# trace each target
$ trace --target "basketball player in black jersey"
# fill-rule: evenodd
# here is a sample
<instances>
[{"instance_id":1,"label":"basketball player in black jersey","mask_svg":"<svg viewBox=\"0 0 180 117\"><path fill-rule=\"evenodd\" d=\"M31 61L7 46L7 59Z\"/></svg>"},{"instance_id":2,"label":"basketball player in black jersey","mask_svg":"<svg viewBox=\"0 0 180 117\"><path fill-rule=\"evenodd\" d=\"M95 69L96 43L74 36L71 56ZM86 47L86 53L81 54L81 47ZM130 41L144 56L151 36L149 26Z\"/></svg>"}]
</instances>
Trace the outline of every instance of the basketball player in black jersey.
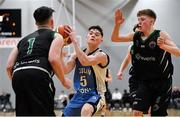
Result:
<instances>
[{"instance_id":1,"label":"basketball player in black jersey","mask_svg":"<svg viewBox=\"0 0 180 117\"><path fill-rule=\"evenodd\" d=\"M48 7L43 6L37 9L36 9L33 15L35 19L38 30L24 37L12 51L9 56L7 64L7 73L9 77L12 81L12 85L16 96L16 115L19 116L55 116L54 109L54 100L55 90L52 78L53 74L55 73L57 77L65 88L70 88L70 80L65 79L64 74L61 63L62 61L60 55L64 43L61 35L53 31L52 30L54 26L54 21L52 15L54 10Z\"/></svg>"},{"instance_id":2,"label":"basketball player in black jersey","mask_svg":"<svg viewBox=\"0 0 180 117\"><path fill-rule=\"evenodd\" d=\"M130 67L129 72L130 77L129 78L129 82L128 80L129 84L129 90L131 99L131 103L133 102L134 98L133 96L136 96L134 95L136 91L138 88L138 79L135 79L136 77L134 79L133 75L134 75L133 71L134 73L132 62L133 64L132 60L132 56L134 49L133 50L133 45L130 45L128 49L128 51L125 58L124 58L123 62L122 62L117 74L117 79L122 80L124 76L125 69L126 69L129 63L131 63L132 66ZM139 31L138 26L139 28L138 24L136 24L133 29L134 32ZM147 112L150 116L150 111L146 112L143 112L143 114L147 114Z\"/></svg>"},{"instance_id":3,"label":"basketball player in black jersey","mask_svg":"<svg viewBox=\"0 0 180 117\"><path fill-rule=\"evenodd\" d=\"M150 9L148 9L140 10L137 14L138 21L139 31L134 33L133 32L128 34L124 36L118 33L121 25L124 21L124 18L122 12L118 9L115 13L115 25L112 34L111 40L114 42L128 42L133 41L134 53L132 56L132 61L134 72L133 76L137 78L139 80L138 87L133 104L133 115L136 116L142 116L144 111L148 111L149 107L151 107L151 115L154 116L159 116L157 115L163 116L167 115L167 109L169 101L171 94L172 86L172 82L173 66L171 60L171 54L176 54L172 51L167 51L166 48L161 48L161 47L157 45L157 39L159 38L163 38L169 41L171 46L176 46L167 33L163 31L157 30L154 28L154 24L156 19L156 15L155 12Z\"/></svg>"}]
</instances>

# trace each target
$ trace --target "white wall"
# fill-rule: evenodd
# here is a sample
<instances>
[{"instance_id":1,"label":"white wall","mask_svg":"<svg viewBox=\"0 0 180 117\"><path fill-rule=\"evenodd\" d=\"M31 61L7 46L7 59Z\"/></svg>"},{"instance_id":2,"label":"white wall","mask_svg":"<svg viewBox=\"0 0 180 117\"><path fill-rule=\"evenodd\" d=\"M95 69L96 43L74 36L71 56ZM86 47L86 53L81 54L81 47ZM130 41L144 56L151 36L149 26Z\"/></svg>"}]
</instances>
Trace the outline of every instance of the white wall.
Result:
<instances>
[{"instance_id":1,"label":"white wall","mask_svg":"<svg viewBox=\"0 0 180 117\"><path fill-rule=\"evenodd\" d=\"M180 37L179 29L180 25L179 18L180 20L179 10L180 12L180 0L132 0L129 2L126 0L76 0L76 25L77 33L82 36L82 45L85 46L85 37L87 32L87 28L91 25L99 25L103 27L104 31L104 42L102 47L109 55L111 59L110 66L112 70L113 76L113 85L109 86L112 90L117 86L122 92L124 88L128 89L128 70L126 70L125 76L124 80L120 81L116 80L116 74L122 61L126 54L129 43L120 43L116 44L111 42L110 38L114 23L114 10L117 8L122 8L124 14L127 19L122 27L121 32L124 34L132 30L135 23L137 23L136 14L138 10L146 8L150 8L154 10L157 14L157 18L156 27L159 29L167 31L171 35L172 39L179 47L180 41L179 39ZM5 0L5 2L0 5L0 8L22 8L22 36L24 36L36 29L32 15L34 10L38 7L44 5L48 6L52 6L56 11L54 15L56 25L63 24L72 24L72 0L65 0L68 13L66 15L65 10L57 0ZM12 90L10 81L7 77L5 73L5 67L7 58L12 48L0 48L0 91L4 91L12 93L12 97L11 99L14 105L14 94ZM176 57L173 57L173 61L175 69L174 74L174 85L180 86L180 78L179 80L180 74L179 70L180 68L180 58ZM55 79L54 79L56 87L57 95L60 93L60 90L64 90L59 82ZM66 77L73 77L73 73L72 73Z\"/></svg>"}]
</instances>

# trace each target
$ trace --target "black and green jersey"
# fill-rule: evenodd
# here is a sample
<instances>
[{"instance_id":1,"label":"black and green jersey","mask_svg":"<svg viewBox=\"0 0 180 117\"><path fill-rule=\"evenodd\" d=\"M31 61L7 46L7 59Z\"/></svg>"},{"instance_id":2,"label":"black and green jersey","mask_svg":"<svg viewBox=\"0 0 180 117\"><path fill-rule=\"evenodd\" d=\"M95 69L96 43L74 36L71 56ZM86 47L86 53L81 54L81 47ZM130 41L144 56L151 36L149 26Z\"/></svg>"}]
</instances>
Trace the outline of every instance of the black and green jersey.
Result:
<instances>
[{"instance_id":1,"label":"black and green jersey","mask_svg":"<svg viewBox=\"0 0 180 117\"><path fill-rule=\"evenodd\" d=\"M160 30L155 30L155 31L151 33L149 37L145 40L142 39L142 34L141 32L137 32L134 34L133 43L133 48L131 49L132 61L134 72L133 72L135 76L142 80L162 79L170 78L172 76L173 72L173 66L171 61L171 57L170 53L167 52L159 48L159 47L157 44L157 40L160 34Z\"/></svg>"},{"instance_id":2,"label":"black and green jersey","mask_svg":"<svg viewBox=\"0 0 180 117\"><path fill-rule=\"evenodd\" d=\"M50 47L51 44L54 38L54 34L55 32L49 29L40 29L36 31L23 38L18 44L18 54L15 66L14 67L14 71L17 70L21 69L25 69L32 68L39 69L46 72L50 75L51 75L52 68L51 67L49 62L48 61L48 55Z\"/></svg>"}]
</instances>

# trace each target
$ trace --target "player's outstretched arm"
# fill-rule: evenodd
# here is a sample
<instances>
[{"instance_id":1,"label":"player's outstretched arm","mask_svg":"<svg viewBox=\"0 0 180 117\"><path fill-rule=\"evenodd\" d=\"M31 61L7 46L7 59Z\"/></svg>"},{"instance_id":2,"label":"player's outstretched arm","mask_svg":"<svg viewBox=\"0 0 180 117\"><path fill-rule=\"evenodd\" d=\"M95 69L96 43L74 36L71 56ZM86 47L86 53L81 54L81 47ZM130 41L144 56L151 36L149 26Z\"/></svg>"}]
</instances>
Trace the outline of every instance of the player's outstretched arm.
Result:
<instances>
[{"instance_id":1,"label":"player's outstretched arm","mask_svg":"<svg viewBox=\"0 0 180 117\"><path fill-rule=\"evenodd\" d=\"M124 36L121 34L119 32L121 26L124 21L125 20L121 10L119 9L118 8L115 12L115 14L114 18L115 22L111 37L111 40L114 42L128 42L133 40L133 37L134 33L130 33Z\"/></svg>"}]
</instances>

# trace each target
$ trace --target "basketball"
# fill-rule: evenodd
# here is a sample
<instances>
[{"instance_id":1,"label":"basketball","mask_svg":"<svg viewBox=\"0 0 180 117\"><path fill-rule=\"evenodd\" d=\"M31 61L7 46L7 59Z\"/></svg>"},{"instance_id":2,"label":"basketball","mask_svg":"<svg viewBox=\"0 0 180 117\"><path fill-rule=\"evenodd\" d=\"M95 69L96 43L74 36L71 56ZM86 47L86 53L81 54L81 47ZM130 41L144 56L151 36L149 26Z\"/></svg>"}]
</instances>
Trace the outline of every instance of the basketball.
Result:
<instances>
[{"instance_id":1,"label":"basketball","mask_svg":"<svg viewBox=\"0 0 180 117\"><path fill-rule=\"evenodd\" d=\"M65 45L67 45L71 44L72 41L71 40L69 37L69 36L65 31L65 25L60 25L58 26L56 31L63 36L64 41Z\"/></svg>"}]
</instances>

